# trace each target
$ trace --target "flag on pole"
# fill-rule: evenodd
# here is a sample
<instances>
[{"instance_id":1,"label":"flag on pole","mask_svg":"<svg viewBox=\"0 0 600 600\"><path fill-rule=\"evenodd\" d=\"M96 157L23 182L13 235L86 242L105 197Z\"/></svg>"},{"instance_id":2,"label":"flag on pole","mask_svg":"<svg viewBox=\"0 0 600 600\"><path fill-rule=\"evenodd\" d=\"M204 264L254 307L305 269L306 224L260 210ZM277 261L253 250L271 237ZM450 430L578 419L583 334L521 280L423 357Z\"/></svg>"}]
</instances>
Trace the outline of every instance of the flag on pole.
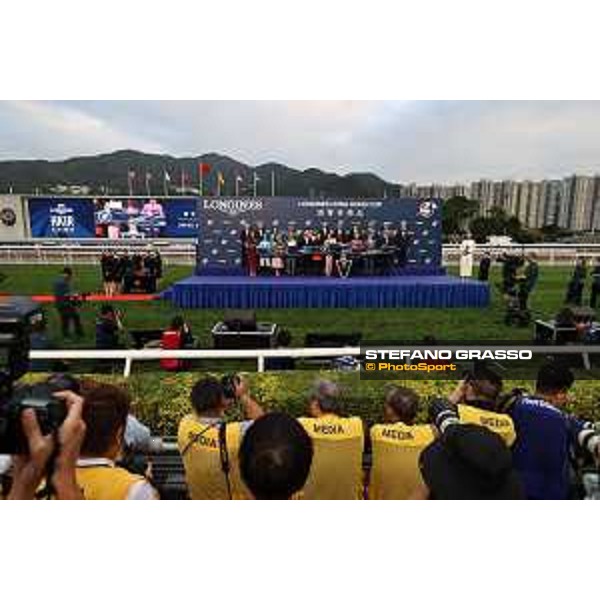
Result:
<instances>
[{"instance_id":1,"label":"flag on pole","mask_svg":"<svg viewBox=\"0 0 600 600\"><path fill-rule=\"evenodd\" d=\"M203 185L204 175L210 173L211 168L209 164L202 162L198 162L199 185L199 192L202 197L203 193Z\"/></svg>"},{"instance_id":2,"label":"flag on pole","mask_svg":"<svg viewBox=\"0 0 600 600\"><path fill-rule=\"evenodd\" d=\"M164 170L163 177L163 183L164 195L168 197L168 191L170 181L171 183L171 179L170 175L167 170Z\"/></svg>"},{"instance_id":3,"label":"flag on pole","mask_svg":"<svg viewBox=\"0 0 600 600\"><path fill-rule=\"evenodd\" d=\"M185 195L186 188L187 176L186 172L182 169L181 170L181 193Z\"/></svg>"},{"instance_id":4,"label":"flag on pole","mask_svg":"<svg viewBox=\"0 0 600 600\"><path fill-rule=\"evenodd\" d=\"M235 195L238 196L240 195L239 190L239 185L242 181L243 183L243 178L241 175L237 175L235 179Z\"/></svg>"},{"instance_id":5,"label":"flag on pole","mask_svg":"<svg viewBox=\"0 0 600 600\"><path fill-rule=\"evenodd\" d=\"M128 174L128 183L129 195L132 196L133 194L133 188L136 175L135 171L131 169L129 169Z\"/></svg>"},{"instance_id":6,"label":"flag on pole","mask_svg":"<svg viewBox=\"0 0 600 600\"><path fill-rule=\"evenodd\" d=\"M217 174L217 196L221 195L222 188L224 187L225 183L225 179L221 171L220 173L220 170Z\"/></svg>"}]
</instances>

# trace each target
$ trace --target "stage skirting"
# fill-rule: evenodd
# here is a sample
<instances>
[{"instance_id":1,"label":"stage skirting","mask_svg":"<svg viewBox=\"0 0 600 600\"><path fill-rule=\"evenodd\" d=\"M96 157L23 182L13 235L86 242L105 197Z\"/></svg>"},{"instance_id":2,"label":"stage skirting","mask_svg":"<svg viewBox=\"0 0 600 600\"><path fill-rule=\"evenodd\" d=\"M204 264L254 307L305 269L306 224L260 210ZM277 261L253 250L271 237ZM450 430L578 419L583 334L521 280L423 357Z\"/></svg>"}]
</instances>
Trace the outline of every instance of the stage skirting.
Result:
<instances>
[{"instance_id":1,"label":"stage skirting","mask_svg":"<svg viewBox=\"0 0 600 600\"><path fill-rule=\"evenodd\" d=\"M448 276L414 276L350 278L346 279L318 277L262 277L192 276L176 283L161 296L181 308L244 309L279 308L386 308L401 307L424 308L463 308L467 307L482 308L489 305L490 291L487 283Z\"/></svg>"}]
</instances>

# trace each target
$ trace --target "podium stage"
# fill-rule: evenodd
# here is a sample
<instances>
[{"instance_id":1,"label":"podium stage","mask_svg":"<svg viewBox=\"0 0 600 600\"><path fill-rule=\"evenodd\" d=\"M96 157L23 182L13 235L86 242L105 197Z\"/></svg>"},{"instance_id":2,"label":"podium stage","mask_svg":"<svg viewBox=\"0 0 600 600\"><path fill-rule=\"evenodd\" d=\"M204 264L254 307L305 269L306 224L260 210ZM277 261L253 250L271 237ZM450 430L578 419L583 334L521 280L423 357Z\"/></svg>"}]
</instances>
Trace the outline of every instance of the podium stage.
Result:
<instances>
[{"instance_id":1,"label":"podium stage","mask_svg":"<svg viewBox=\"0 0 600 600\"><path fill-rule=\"evenodd\" d=\"M312 277L300 277L194 276L179 281L161 294L162 298L170 301L179 308L242 309L293 308L481 308L489 306L490 290L487 283L444 275L401 276L340 278Z\"/></svg>"}]
</instances>

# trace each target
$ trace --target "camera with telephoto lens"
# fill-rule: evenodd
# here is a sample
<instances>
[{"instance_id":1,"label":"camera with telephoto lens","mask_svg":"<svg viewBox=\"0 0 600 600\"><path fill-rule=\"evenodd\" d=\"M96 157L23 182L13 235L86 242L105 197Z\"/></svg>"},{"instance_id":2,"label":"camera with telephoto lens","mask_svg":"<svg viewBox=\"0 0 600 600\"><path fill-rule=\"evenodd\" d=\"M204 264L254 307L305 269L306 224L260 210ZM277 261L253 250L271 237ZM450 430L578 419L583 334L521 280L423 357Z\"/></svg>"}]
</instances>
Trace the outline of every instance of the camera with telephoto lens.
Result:
<instances>
[{"instance_id":1,"label":"camera with telephoto lens","mask_svg":"<svg viewBox=\"0 0 600 600\"><path fill-rule=\"evenodd\" d=\"M47 435L57 431L65 419L67 411L64 401L54 397L53 392L60 391L45 383L28 386L23 386L15 389L10 400L0 408L0 454L28 454L28 443L22 429L21 416L24 410L33 409L35 413L42 435Z\"/></svg>"},{"instance_id":2,"label":"camera with telephoto lens","mask_svg":"<svg viewBox=\"0 0 600 600\"><path fill-rule=\"evenodd\" d=\"M428 412L429 420L442 434L448 426L459 424L460 421L457 408L455 405L445 398L437 397L430 402Z\"/></svg>"},{"instance_id":3,"label":"camera with telephoto lens","mask_svg":"<svg viewBox=\"0 0 600 600\"><path fill-rule=\"evenodd\" d=\"M45 383L28 386L15 386L15 382L29 370L29 335L31 328L43 315L39 306L28 299L13 297L0 300L0 454L24 454L28 453L27 442L22 429L21 416L25 409L34 409L42 434L47 435L58 429L66 417L66 407L63 401L53 396L54 392L72 388L59 377L53 377Z\"/></svg>"},{"instance_id":4,"label":"camera with telephoto lens","mask_svg":"<svg viewBox=\"0 0 600 600\"><path fill-rule=\"evenodd\" d=\"M221 385L223 389L223 393L226 399L233 400L237 399L236 391L236 387L240 384L241 380L237 374L229 374L222 377L221 381Z\"/></svg>"}]
</instances>

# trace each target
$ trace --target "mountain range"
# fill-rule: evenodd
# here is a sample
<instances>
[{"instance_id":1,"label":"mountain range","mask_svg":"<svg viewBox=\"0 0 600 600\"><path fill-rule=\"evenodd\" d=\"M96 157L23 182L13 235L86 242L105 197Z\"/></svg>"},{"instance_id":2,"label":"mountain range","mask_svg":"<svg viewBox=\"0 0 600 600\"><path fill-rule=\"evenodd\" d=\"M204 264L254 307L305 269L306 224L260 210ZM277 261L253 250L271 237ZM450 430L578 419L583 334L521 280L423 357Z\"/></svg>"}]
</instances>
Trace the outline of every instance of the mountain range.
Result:
<instances>
[{"instance_id":1,"label":"mountain range","mask_svg":"<svg viewBox=\"0 0 600 600\"><path fill-rule=\"evenodd\" d=\"M304 196L365 197L397 196L400 192L400 185L385 181L373 173L353 173L343 176L313 168L298 170L274 162L251 166L224 155L209 153L193 157L175 157L168 155L152 154L131 150L119 150L112 153L77 157L59 161L37 160L22 160L0 161L0 194L10 190L22 194L55 192L63 186L88 186L91 194L107 193L116 194L128 194L128 172L134 172L133 187L134 194L146 194L146 173L151 173L150 188L152 194L163 195L165 187L165 171L169 174L168 194L176 193L181 186L181 173L185 174L185 186L190 191L199 189L199 162L208 165L210 169L203 177L203 192L207 195L215 194L217 189L217 174L222 173L225 182L221 190L221 195L233 195L235 191L235 181L239 176L239 195L251 195L253 191L253 180L256 173L258 195L270 195L273 176L276 195Z\"/></svg>"}]
</instances>

